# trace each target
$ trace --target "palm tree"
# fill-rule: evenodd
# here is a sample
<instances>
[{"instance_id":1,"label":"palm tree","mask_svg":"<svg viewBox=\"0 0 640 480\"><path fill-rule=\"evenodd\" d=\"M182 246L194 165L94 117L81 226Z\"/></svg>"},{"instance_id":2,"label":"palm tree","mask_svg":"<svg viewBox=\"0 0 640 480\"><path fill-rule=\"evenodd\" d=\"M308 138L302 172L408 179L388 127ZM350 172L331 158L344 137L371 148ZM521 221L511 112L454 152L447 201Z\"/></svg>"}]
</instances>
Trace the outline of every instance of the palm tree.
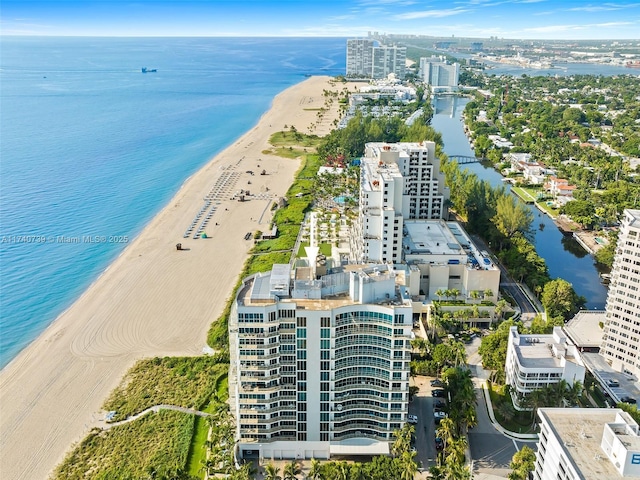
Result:
<instances>
[{"instance_id":1,"label":"palm tree","mask_svg":"<svg viewBox=\"0 0 640 480\"><path fill-rule=\"evenodd\" d=\"M396 438L392 447L392 453L396 456L400 456L404 452L409 450L411 443L411 438L415 431L415 427L409 423L405 423L401 429L394 431L394 435Z\"/></svg>"},{"instance_id":2,"label":"palm tree","mask_svg":"<svg viewBox=\"0 0 640 480\"><path fill-rule=\"evenodd\" d=\"M580 397L581 398L584 387L581 381L575 381L569 388L566 393L565 400L572 406L577 405Z\"/></svg>"},{"instance_id":3,"label":"palm tree","mask_svg":"<svg viewBox=\"0 0 640 480\"><path fill-rule=\"evenodd\" d=\"M445 290L441 288L437 290L436 291L435 293L440 301L443 296L447 296L446 290Z\"/></svg>"},{"instance_id":4,"label":"palm tree","mask_svg":"<svg viewBox=\"0 0 640 480\"><path fill-rule=\"evenodd\" d=\"M436 431L437 435L443 440L444 446L445 451L449 443L454 437L456 431L456 427L453 420L448 417L444 417L440 422L440 424Z\"/></svg>"},{"instance_id":5,"label":"palm tree","mask_svg":"<svg viewBox=\"0 0 640 480\"><path fill-rule=\"evenodd\" d=\"M510 421L515 415L515 410L513 406L510 401L503 401L498 407L498 411L503 418L507 421Z\"/></svg>"},{"instance_id":6,"label":"palm tree","mask_svg":"<svg viewBox=\"0 0 640 480\"><path fill-rule=\"evenodd\" d=\"M309 472L307 475L307 479L315 480L319 480L323 479L321 462L318 460L314 458L312 458Z\"/></svg>"},{"instance_id":7,"label":"palm tree","mask_svg":"<svg viewBox=\"0 0 640 480\"><path fill-rule=\"evenodd\" d=\"M569 387L568 382L561 378L558 382L548 387L548 396L549 394L548 402L558 407L562 407Z\"/></svg>"},{"instance_id":8,"label":"palm tree","mask_svg":"<svg viewBox=\"0 0 640 480\"><path fill-rule=\"evenodd\" d=\"M470 294L470 298L477 301L480 297L480 292L477 290L471 290L469 296Z\"/></svg>"},{"instance_id":9,"label":"palm tree","mask_svg":"<svg viewBox=\"0 0 640 480\"><path fill-rule=\"evenodd\" d=\"M464 464L465 460L465 453L468 446L466 437L463 436L458 438L451 441L448 448L447 452L446 463L459 463Z\"/></svg>"},{"instance_id":10,"label":"palm tree","mask_svg":"<svg viewBox=\"0 0 640 480\"><path fill-rule=\"evenodd\" d=\"M418 470L418 467L415 461L416 452L406 451L402 453L401 461L402 469L401 476L401 480L413 480Z\"/></svg>"},{"instance_id":11,"label":"palm tree","mask_svg":"<svg viewBox=\"0 0 640 480\"><path fill-rule=\"evenodd\" d=\"M501 320L504 312L507 306L507 303L503 298L496 303L495 310L495 314L498 318L498 320Z\"/></svg>"},{"instance_id":12,"label":"palm tree","mask_svg":"<svg viewBox=\"0 0 640 480\"><path fill-rule=\"evenodd\" d=\"M546 392L542 389L531 391L524 399L526 407L531 409L532 417L532 429L535 425L535 416L538 408L546 404L547 397Z\"/></svg>"},{"instance_id":13,"label":"palm tree","mask_svg":"<svg viewBox=\"0 0 640 480\"><path fill-rule=\"evenodd\" d=\"M455 299L453 300L457 300L457 299L460 294L461 293L459 289L454 288L452 289L451 290L451 296Z\"/></svg>"},{"instance_id":14,"label":"palm tree","mask_svg":"<svg viewBox=\"0 0 640 480\"><path fill-rule=\"evenodd\" d=\"M269 464L265 466L264 476L264 480L282 480L282 478L279 474L279 468L274 465L273 463L269 463Z\"/></svg>"},{"instance_id":15,"label":"palm tree","mask_svg":"<svg viewBox=\"0 0 640 480\"><path fill-rule=\"evenodd\" d=\"M296 460L292 460L292 461L288 463L284 466L283 473L283 480L296 480L298 476L302 471L300 466Z\"/></svg>"},{"instance_id":16,"label":"palm tree","mask_svg":"<svg viewBox=\"0 0 640 480\"><path fill-rule=\"evenodd\" d=\"M349 465L346 461L342 461L337 464L337 480L349 480Z\"/></svg>"},{"instance_id":17,"label":"palm tree","mask_svg":"<svg viewBox=\"0 0 640 480\"><path fill-rule=\"evenodd\" d=\"M483 293L485 299L486 299L493 296L493 291L490 289L485 289Z\"/></svg>"}]
</instances>

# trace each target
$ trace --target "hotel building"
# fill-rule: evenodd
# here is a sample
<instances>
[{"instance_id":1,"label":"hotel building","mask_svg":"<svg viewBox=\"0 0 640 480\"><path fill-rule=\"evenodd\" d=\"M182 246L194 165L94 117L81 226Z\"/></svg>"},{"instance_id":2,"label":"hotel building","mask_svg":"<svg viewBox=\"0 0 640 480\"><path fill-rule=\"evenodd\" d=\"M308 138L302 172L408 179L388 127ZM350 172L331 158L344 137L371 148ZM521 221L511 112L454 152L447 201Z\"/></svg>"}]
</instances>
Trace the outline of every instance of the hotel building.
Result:
<instances>
[{"instance_id":1,"label":"hotel building","mask_svg":"<svg viewBox=\"0 0 640 480\"><path fill-rule=\"evenodd\" d=\"M592 408L539 408L538 413L540 420L540 431L533 476L534 480L576 480L580 479L609 480L632 478L640 478L640 440L637 423L625 411L618 409Z\"/></svg>"},{"instance_id":2,"label":"hotel building","mask_svg":"<svg viewBox=\"0 0 640 480\"><path fill-rule=\"evenodd\" d=\"M449 198L448 191L444 185L444 174L440 171L439 162L435 156L435 142L387 144L378 142L365 144L365 156L361 160L361 179L359 205L359 216L353 227L350 242L350 259L352 263L387 262L400 263L402 259L402 241L404 220L412 219L443 219L446 214L445 201Z\"/></svg>"},{"instance_id":3,"label":"hotel building","mask_svg":"<svg viewBox=\"0 0 640 480\"><path fill-rule=\"evenodd\" d=\"M450 64L441 60L437 57L420 57L419 74L419 78L425 83L431 86L433 91L450 90L456 90L458 86L460 67L458 63Z\"/></svg>"},{"instance_id":4,"label":"hotel building","mask_svg":"<svg viewBox=\"0 0 640 480\"><path fill-rule=\"evenodd\" d=\"M584 383L586 369L577 348L564 333L561 327L554 327L553 334L549 335L543 335L531 334L527 335L519 334L516 326L510 328L508 342L505 368L506 378L506 384L510 385L514 406L520 409L524 398L533 391L555 384L564 379L569 386L578 381Z\"/></svg>"},{"instance_id":5,"label":"hotel building","mask_svg":"<svg viewBox=\"0 0 640 480\"><path fill-rule=\"evenodd\" d=\"M230 349L231 361L229 379L230 403L237 421L238 455L244 458L280 459L309 458L326 459L333 455L365 455L388 454L394 431L406 422L408 409L412 316L411 301L396 280L396 274L389 265L357 266L319 277L314 266L293 268L288 265L274 265L271 272L246 277L238 291L229 319ZM315 253L309 251L308 258L316 258Z\"/></svg>"},{"instance_id":6,"label":"hotel building","mask_svg":"<svg viewBox=\"0 0 640 480\"><path fill-rule=\"evenodd\" d=\"M640 377L640 221L640 210L625 210L623 220L619 230L617 248L612 270L606 306L606 320L602 345L600 352L611 366L615 370Z\"/></svg>"}]
</instances>

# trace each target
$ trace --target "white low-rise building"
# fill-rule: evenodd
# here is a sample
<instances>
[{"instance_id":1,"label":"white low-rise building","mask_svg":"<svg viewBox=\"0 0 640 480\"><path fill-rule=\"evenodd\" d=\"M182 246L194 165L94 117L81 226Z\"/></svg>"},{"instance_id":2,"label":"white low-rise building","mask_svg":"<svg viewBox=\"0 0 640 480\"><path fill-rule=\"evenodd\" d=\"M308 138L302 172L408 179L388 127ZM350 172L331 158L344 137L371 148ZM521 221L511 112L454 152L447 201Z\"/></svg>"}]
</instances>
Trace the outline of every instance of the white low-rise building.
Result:
<instances>
[{"instance_id":1,"label":"white low-rise building","mask_svg":"<svg viewBox=\"0 0 640 480\"><path fill-rule=\"evenodd\" d=\"M533 478L537 480L608 480L640 478L640 441L638 425L629 414L620 409L588 408L540 408L537 413L540 420L540 432Z\"/></svg>"},{"instance_id":2,"label":"white low-rise building","mask_svg":"<svg viewBox=\"0 0 640 480\"><path fill-rule=\"evenodd\" d=\"M500 270L487 253L478 249L458 222L439 220L409 220L404 222L404 233L402 242L403 254L403 263L414 268L419 277L419 293L416 289L417 281L409 282L411 295L422 295L433 300L439 297L436 292L444 290L458 290L462 298L470 300L472 291L484 293L489 291L493 294L486 298L482 294L481 298L495 302L498 298L500 278Z\"/></svg>"},{"instance_id":3,"label":"white low-rise building","mask_svg":"<svg viewBox=\"0 0 640 480\"><path fill-rule=\"evenodd\" d=\"M534 391L557 383L561 380L565 380L569 386L576 382L584 383L586 369L577 348L565 334L561 327L555 327L552 334L519 334L516 326L512 326L509 332L505 370L506 376L506 382L511 388L512 397L517 408L522 408L524 397Z\"/></svg>"}]
</instances>

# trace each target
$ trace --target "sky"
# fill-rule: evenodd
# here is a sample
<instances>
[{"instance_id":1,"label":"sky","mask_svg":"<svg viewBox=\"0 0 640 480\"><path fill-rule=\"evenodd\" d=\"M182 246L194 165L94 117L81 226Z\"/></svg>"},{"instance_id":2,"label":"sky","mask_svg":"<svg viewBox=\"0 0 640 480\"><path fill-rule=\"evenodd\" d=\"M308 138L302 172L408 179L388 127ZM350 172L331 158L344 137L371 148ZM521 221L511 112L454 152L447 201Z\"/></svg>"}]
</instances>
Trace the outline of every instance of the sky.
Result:
<instances>
[{"instance_id":1,"label":"sky","mask_svg":"<svg viewBox=\"0 0 640 480\"><path fill-rule=\"evenodd\" d=\"M370 32L393 34L407 34L488 38L492 36L514 39L613 39L640 39L640 0L591 1L587 0L47 0L2 0L0 8L0 35L140 36L314 36L361 37Z\"/></svg>"}]
</instances>

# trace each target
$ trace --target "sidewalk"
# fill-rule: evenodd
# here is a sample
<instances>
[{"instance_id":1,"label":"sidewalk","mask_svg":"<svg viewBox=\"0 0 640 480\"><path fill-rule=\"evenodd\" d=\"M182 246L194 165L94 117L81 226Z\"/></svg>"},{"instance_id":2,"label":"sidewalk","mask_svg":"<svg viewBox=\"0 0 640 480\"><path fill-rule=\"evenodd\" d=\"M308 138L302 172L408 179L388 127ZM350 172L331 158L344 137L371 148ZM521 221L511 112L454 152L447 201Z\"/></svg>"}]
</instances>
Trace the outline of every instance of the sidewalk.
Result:
<instances>
[{"instance_id":1,"label":"sidewalk","mask_svg":"<svg viewBox=\"0 0 640 480\"><path fill-rule=\"evenodd\" d=\"M523 434L509 431L503 428L497 421L494 415L492 404L489 392L486 381L482 381L482 389L487 407L488 414L492 424L497 431L508 437L518 441L534 443L538 441L538 434Z\"/></svg>"}]
</instances>

